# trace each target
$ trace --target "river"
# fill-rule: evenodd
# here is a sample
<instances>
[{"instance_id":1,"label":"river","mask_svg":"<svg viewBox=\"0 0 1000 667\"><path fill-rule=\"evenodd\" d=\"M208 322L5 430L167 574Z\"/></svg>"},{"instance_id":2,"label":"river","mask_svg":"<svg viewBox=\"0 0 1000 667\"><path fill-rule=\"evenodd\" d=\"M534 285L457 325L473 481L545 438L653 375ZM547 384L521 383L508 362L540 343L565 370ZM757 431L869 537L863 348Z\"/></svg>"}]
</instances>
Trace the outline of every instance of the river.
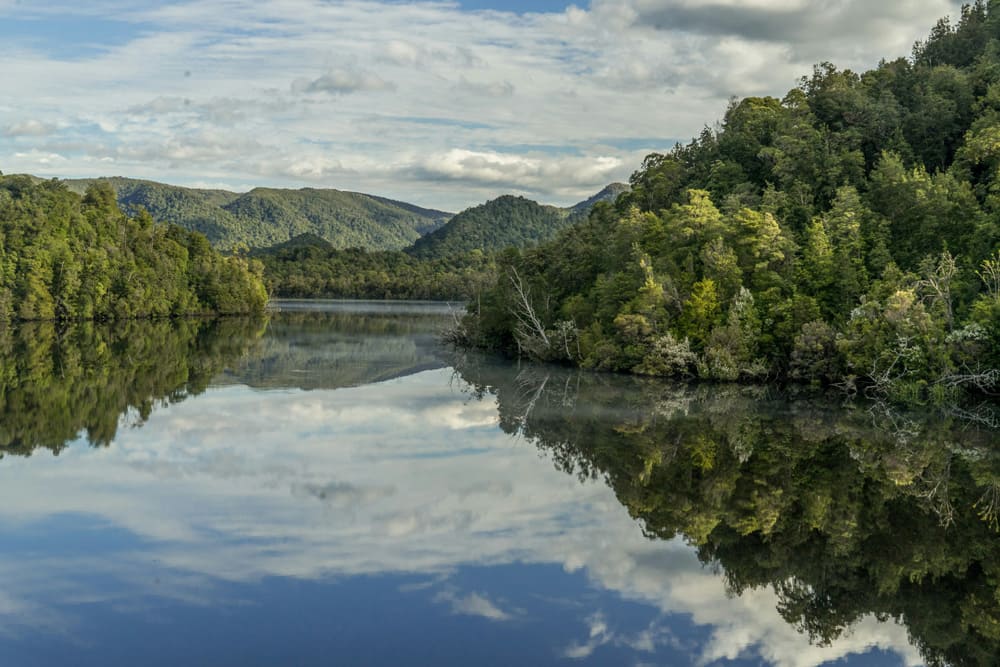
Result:
<instances>
[{"instance_id":1,"label":"river","mask_svg":"<svg viewBox=\"0 0 1000 667\"><path fill-rule=\"evenodd\" d=\"M19 667L62 665L770 665L785 667L848 665L995 664L1000 640L1000 458L991 406L907 413L890 406L776 388L685 385L511 362L441 347L436 335L451 317L443 304L279 302L266 321L133 322L108 326L25 325L0 336L0 665Z\"/></svg>"}]
</instances>

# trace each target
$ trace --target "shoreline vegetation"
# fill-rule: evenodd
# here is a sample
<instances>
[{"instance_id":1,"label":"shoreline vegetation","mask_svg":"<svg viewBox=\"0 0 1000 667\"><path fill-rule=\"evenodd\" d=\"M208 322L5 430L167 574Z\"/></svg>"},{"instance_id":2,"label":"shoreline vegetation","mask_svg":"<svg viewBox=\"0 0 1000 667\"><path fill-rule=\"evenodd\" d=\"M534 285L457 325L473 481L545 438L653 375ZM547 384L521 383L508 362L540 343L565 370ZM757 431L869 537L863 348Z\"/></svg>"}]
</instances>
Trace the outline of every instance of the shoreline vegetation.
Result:
<instances>
[{"instance_id":1,"label":"shoreline vegetation","mask_svg":"<svg viewBox=\"0 0 1000 667\"><path fill-rule=\"evenodd\" d=\"M496 282L470 303L467 314L449 336L452 343L600 370L717 381L799 381L908 402L947 402L969 393L992 394L1000 387L1000 85L1000 5L980 1L963 8L959 21L940 20L926 41L917 43L910 58L884 62L860 74L823 63L782 98L752 97L732 101L721 123L667 154L651 154L630 180L631 189L612 204L598 204L586 220L533 249L507 249L496 258Z\"/></svg>"},{"instance_id":2,"label":"shoreline vegetation","mask_svg":"<svg viewBox=\"0 0 1000 667\"><path fill-rule=\"evenodd\" d=\"M145 210L130 218L119 209L114 190L106 183L93 183L81 197L59 181L42 181L26 176L0 176L0 324L31 321L151 319L196 315L262 314L268 299L259 262L236 256L224 256L212 248L204 236L172 224L157 223Z\"/></svg>"}]
</instances>

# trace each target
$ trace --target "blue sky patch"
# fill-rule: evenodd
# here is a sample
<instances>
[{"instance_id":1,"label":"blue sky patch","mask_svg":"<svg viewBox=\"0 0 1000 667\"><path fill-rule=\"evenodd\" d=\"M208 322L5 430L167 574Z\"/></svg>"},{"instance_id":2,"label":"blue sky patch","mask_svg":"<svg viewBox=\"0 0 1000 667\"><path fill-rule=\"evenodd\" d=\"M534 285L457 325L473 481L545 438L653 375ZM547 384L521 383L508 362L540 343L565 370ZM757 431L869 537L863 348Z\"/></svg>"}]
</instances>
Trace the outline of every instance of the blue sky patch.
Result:
<instances>
[{"instance_id":1,"label":"blue sky patch","mask_svg":"<svg viewBox=\"0 0 1000 667\"><path fill-rule=\"evenodd\" d=\"M0 22L0 38L5 44L7 49L24 49L43 53L53 58L71 60L95 56L128 43L152 30L153 25L82 16L48 16L43 19L4 17Z\"/></svg>"}]
</instances>

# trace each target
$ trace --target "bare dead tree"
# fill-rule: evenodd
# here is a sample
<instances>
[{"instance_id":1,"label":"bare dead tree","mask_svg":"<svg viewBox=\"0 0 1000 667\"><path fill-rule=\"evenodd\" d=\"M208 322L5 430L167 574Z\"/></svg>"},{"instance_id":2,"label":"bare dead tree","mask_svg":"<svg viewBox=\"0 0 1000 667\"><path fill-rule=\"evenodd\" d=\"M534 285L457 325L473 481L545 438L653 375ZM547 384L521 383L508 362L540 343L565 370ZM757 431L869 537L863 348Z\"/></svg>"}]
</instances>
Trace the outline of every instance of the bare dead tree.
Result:
<instances>
[{"instance_id":1,"label":"bare dead tree","mask_svg":"<svg viewBox=\"0 0 1000 667\"><path fill-rule=\"evenodd\" d=\"M979 517L984 521L995 531L1000 531L1000 480L995 479L986 484L986 489L981 497L974 505L978 512Z\"/></svg>"},{"instance_id":2,"label":"bare dead tree","mask_svg":"<svg viewBox=\"0 0 1000 667\"><path fill-rule=\"evenodd\" d=\"M536 405L543 394L550 379L550 373L545 373L540 379L536 370L528 368L519 372L515 380L518 386L518 390L515 396L515 404L522 404L523 408L518 410L518 436L524 435L528 421Z\"/></svg>"},{"instance_id":3,"label":"bare dead tree","mask_svg":"<svg viewBox=\"0 0 1000 667\"><path fill-rule=\"evenodd\" d=\"M440 340L445 343L457 347L470 347L472 337L466 322L467 314L463 315L459 309L455 308L449 302L448 307L452 321L450 325L445 327L440 331L439 336Z\"/></svg>"},{"instance_id":4,"label":"bare dead tree","mask_svg":"<svg viewBox=\"0 0 1000 667\"><path fill-rule=\"evenodd\" d=\"M973 368L965 366L961 372L950 373L939 378L935 383L954 388L973 386L983 393L992 394L1000 382L1000 369L983 367L980 363Z\"/></svg>"},{"instance_id":5,"label":"bare dead tree","mask_svg":"<svg viewBox=\"0 0 1000 667\"><path fill-rule=\"evenodd\" d=\"M865 395L871 398L889 393L893 383L909 374L908 362L916 350L910 343L910 337L898 336L896 345L889 358L884 360L884 355L874 358L868 373L868 378L872 384L865 389ZM884 361L889 362L883 366Z\"/></svg>"},{"instance_id":6,"label":"bare dead tree","mask_svg":"<svg viewBox=\"0 0 1000 667\"><path fill-rule=\"evenodd\" d=\"M981 265L981 270L976 273L984 284L989 295L995 300L1000 300L1000 251L996 251L993 256L983 261Z\"/></svg>"},{"instance_id":7,"label":"bare dead tree","mask_svg":"<svg viewBox=\"0 0 1000 667\"><path fill-rule=\"evenodd\" d=\"M941 305L945 313L946 321L949 331L954 329L954 319L952 303L951 284L957 272L956 259L947 251L943 251L936 266L925 267L924 278L917 283L918 287L926 292L925 298Z\"/></svg>"},{"instance_id":8,"label":"bare dead tree","mask_svg":"<svg viewBox=\"0 0 1000 667\"><path fill-rule=\"evenodd\" d=\"M971 426L977 427L981 427L992 430L1000 429L1000 416L991 404L984 403L971 408L965 408L957 405L953 405L948 408L947 414L966 423Z\"/></svg>"},{"instance_id":9,"label":"bare dead tree","mask_svg":"<svg viewBox=\"0 0 1000 667\"><path fill-rule=\"evenodd\" d=\"M519 347L531 353L538 353L539 342L545 352L551 349L551 343L541 320L538 316L532 303L530 291L530 286L527 286L515 267L509 267L508 272L508 277L514 290L515 300L512 310L516 323L514 331Z\"/></svg>"},{"instance_id":10,"label":"bare dead tree","mask_svg":"<svg viewBox=\"0 0 1000 667\"><path fill-rule=\"evenodd\" d=\"M942 466L929 467L924 470L919 479L922 487L916 493L917 497L927 501L931 509L938 517L941 526L947 528L953 524L955 519L955 510L950 498L949 485L951 474L951 457L948 457Z\"/></svg>"}]
</instances>

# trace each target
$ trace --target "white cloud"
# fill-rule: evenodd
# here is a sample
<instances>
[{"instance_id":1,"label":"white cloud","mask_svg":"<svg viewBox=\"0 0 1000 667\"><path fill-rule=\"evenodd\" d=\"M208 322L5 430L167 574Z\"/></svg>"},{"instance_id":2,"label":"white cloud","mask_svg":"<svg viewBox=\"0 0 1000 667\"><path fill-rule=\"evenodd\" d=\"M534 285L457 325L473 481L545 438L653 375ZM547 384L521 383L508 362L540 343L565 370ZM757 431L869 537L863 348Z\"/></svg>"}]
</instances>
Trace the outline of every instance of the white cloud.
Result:
<instances>
[{"instance_id":1,"label":"white cloud","mask_svg":"<svg viewBox=\"0 0 1000 667\"><path fill-rule=\"evenodd\" d=\"M67 56L74 44L60 43L57 56L36 41L8 40L4 63L4 83L19 94L20 105L0 110L4 171L35 170L45 176L91 175L102 167L95 159L114 158L117 173L183 184L243 183L296 187L307 184L370 192L455 211L509 191L528 193L548 203L572 204L613 180L625 180L642 160L627 145L603 146L602 137L673 139L694 136L723 113L730 95L783 94L820 59L860 70L909 53L912 42L925 36L937 18L958 8L951 0L816 3L799 0L594 0L589 8L571 7L561 13L466 12L455 3L294 0L231 0L224 3L180 2L141 8L114 2L51 4L31 15L80 15L142 25L127 41ZM14 156L6 141L28 156L29 149L63 154L66 161L44 163ZM532 154L520 147L542 145L573 148L574 159ZM73 154L45 148L52 138L91 145ZM23 4L0 6L0 19L27 11ZM434 123L414 123L415 118L439 119Z\"/></svg>"},{"instance_id":2,"label":"white cloud","mask_svg":"<svg viewBox=\"0 0 1000 667\"><path fill-rule=\"evenodd\" d=\"M32 119L14 123L8 126L4 129L3 134L9 137L29 136L34 137L45 136L54 133L57 129L55 125Z\"/></svg>"},{"instance_id":3,"label":"white cloud","mask_svg":"<svg viewBox=\"0 0 1000 667\"><path fill-rule=\"evenodd\" d=\"M422 179L441 179L490 185L498 188L525 189L531 191L543 191L556 183L575 186L595 187L608 182L622 165L621 159L610 156L596 156L592 158L564 157L548 157L459 149L452 150L430 156L420 164L415 165L411 173Z\"/></svg>"},{"instance_id":4,"label":"white cloud","mask_svg":"<svg viewBox=\"0 0 1000 667\"><path fill-rule=\"evenodd\" d=\"M455 86L454 90L458 92L478 96L482 96L498 98L508 98L513 96L515 92L515 87L513 83L508 80L498 81L471 81L463 75Z\"/></svg>"},{"instance_id":5,"label":"white cloud","mask_svg":"<svg viewBox=\"0 0 1000 667\"><path fill-rule=\"evenodd\" d=\"M450 606L452 613L457 614L481 617L494 621L508 621L514 617L512 613L504 611L499 607L484 594L473 592L463 596L453 589L446 589L435 596L435 601L446 603Z\"/></svg>"},{"instance_id":6,"label":"white cloud","mask_svg":"<svg viewBox=\"0 0 1000 667\"><path fill-rule=\"evenodd\" d=\"M18 161L34 165L38 167L46 167L64 164L68 161L66 157L58 153L34 150L24 152L16 152L13 157Z\"/></svg>"}]
</instances>

